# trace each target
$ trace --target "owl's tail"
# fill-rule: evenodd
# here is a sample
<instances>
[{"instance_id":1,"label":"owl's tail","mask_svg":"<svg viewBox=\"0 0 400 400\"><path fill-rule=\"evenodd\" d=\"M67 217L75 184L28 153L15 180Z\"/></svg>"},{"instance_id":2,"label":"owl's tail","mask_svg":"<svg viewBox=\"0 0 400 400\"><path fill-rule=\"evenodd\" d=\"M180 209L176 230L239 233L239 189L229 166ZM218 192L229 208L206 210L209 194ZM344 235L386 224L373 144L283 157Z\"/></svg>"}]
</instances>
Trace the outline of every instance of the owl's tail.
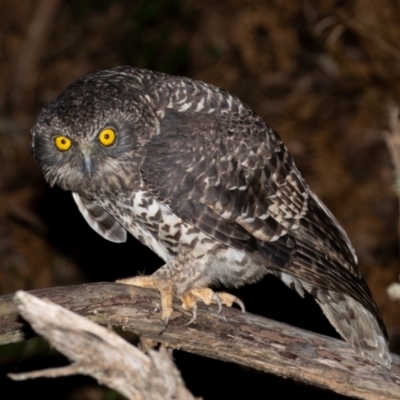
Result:
<instances>
[{"instance_id":1,"label":"owl's tail","mask_svg":"<svg viewBox=\"0 0 400 400\"><path fill-rule=\"evenodd\" d=\"M318 294L315 298L325 315L336 330L355 350L363 356L377 362L390 370L392 359L388 347L387 339L380 326L375 316L366 308L357 301L347 295L335 292L318 290Z\"/></svg>"},{"instance_id":2,"label":"owl's tail","mask_svg":"<svg viewBox=\"0 0 400 400\"><path fill-rule=\"evenodd\" d=\"M385 331L379 315L375 315L359 302L348 295L321 288L317 288L286 273L280 273L280 277L283 282L303 297L305 291L311 294L315 299L321 308L324 314L339 334L361 355L390 369L392 360L388 346L388 342Z\"/></svg>"}]
</instances>

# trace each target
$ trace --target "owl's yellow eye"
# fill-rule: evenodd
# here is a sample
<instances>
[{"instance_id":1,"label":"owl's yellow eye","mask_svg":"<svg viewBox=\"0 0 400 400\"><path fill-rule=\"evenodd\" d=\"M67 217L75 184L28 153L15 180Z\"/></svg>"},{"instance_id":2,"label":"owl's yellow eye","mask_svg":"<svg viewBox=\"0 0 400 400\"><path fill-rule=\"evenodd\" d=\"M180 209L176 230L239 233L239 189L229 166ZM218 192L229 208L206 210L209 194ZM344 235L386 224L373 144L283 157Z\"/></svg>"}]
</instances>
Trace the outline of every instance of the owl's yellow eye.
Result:
<instances>
[{"instance_id":1,"label":"owl's yellow eye","mask_svg":"<svg viewBox=\"0 0 400 400\"><path fill-rule=\"evenodd\" d=\"M61 151L65 151L69 150L72 145L72 141L68 137L62 136L58 136L54 139L57 149Z\"/></svg>"},{"instance_id":2,"label":"owl's yellow eye","mask_svg":"<svg viewBox=\"0 0 400 400\"><path fill-rule=\"evenodd\" d=\"M99 141L103 146L108 147L110 146L115 142L116 138L116 131L111 128L104 128L100 133L98 137Z\"/></svg>"}]
</instances>

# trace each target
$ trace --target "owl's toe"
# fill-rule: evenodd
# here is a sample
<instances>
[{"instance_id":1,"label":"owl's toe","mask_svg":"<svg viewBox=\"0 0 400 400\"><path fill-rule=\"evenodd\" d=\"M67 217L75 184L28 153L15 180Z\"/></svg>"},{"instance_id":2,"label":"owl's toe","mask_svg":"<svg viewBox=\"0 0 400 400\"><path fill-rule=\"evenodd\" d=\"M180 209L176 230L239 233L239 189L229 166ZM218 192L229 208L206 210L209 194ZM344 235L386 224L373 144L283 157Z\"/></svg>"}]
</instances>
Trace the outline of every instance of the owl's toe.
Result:
<instances>
[{"instance_id":1,"label":"owl's toe","mask_svg":"<svg viewBox=\"0 0 400 400\"><path fill-rule=\"evenodd\" d=\"M237 304L240 308L243 313L245 313L245 306L242 300L237 297L226 292L219 292L215 294L219 297L221 303L228 307L232 307L233 304Z\"/></svg>"},{"instance_id":2,"label":"owl's toe","mask_svg":"<svg viewBox=\"0 0 400 400\"><path fill-rule=\"evenodd\" d=\"M173 308L172 306L174 294L174 285L167 281L158 279L151 276L137 276L135 277L127 278L115 281L116 282L139 287L146 288L156 289L160 292L161 298L161 319L163 322L163 327L159 334L162 334L167 328L171 317L173 313Z\"/></svg>"},{"instance_id":3,"label":"owl's toe","mask_svg":"<svg viewBox=\"0 0 400 400\"><path fill-rule=\"evenodd\" d=\"M172 295L170 299L170 294L169 292L165 292L163 293L160 289L161 297L161 320L162 320L164 324L162 330L158 333L160 334L164 333L168 326L171 317L173 313L172 302Z\"/></svg>"}]
</instances>

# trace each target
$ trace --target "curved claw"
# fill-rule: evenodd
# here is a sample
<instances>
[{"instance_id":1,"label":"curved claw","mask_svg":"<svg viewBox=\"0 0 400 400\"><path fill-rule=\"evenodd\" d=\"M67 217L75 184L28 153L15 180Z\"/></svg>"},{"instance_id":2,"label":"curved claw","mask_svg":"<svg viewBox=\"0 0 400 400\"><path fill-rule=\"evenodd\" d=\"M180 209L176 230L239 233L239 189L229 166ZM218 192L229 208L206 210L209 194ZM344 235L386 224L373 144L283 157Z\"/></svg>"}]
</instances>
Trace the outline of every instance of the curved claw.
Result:
<instances>
[{"instance_id":1,"label":"curved claw","mask_svg":"<svg viewBox=\"0 0 400 400\"><path fill-rule=\"evenodd\" d=\"M192 315L191 319L184 325L189 325L193 323L196 320L197 316L197 306L195 305L192 309Z\"/></svg>"},{"instance_id":2,"label":"curved claw","mask_svg":"<svg viewBox=\"0 0 400 400\"><path fill-rule=\"evenodd\" d=\"M241 299L235 296L225 292L219 292L217 294L223 304L229 307L232 307L233 304L237 304L241 309L242 312L245 313L245 306Z\"/></svg>"},{"instance_id":3,"label":"curved claw","mask_svg":"<svg viewBox=\"0 0 400 400\"><path fill-rule=\"evenodd\" d=\"M242 300L235 296L234 297L234 301L233 299L234 303L235 303L239 306L243 314L244 313L246 312L245 306Z\"/></svg>"},{"instance_id":4,"label":"curved claw","mask_svg":"<svg viewBox=\"0 0 400 400\"><path fill-rule=\"evenodd\" d=\"M159 333L158 334L158 335L162 335L166 330L168 326L170 318L169 319L169 315L166 319L165 317L165 321L163 318L162 320L164 323L163 327Z\"/></svg>"},{"instance_id":5,"label":"curved claw","mask_svg":"<svg viewBox=\"0 0 400 400\"><path fill-rule=\"evenodd\" d=\"M221 300L217 294L215 293L213 293L213 301L217 304L218 308L217 315L220 315L222 310L222 304Z\"/></svg>"}]
</instances>

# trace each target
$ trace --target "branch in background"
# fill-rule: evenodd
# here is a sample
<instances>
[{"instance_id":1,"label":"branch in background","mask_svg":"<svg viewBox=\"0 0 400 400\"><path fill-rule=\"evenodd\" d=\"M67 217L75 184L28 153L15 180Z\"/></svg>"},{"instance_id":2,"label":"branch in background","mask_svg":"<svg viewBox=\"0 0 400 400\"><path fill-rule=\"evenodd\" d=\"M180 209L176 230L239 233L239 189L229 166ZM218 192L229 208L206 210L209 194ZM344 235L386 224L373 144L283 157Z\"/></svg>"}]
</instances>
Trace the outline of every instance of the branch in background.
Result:
<instances>
[{"instance_id":1,"label":"branch in background","mask_svg":"<svg viewBox=\"0 0 400 400\"><path fill-rule=\"evenodd\" d=\"M393 57L395 60L400 61L400 52L397 47L393 45L379 35L375 33L373 29L362 23L353 18L341 9L337 9L336 14L339 18L341 22L358 34L362 37L366 38L370 42L375 44L375 46L385 53Z\"/></svg>"},{"instance_id":2,"label":"branch in background","mask_svg":"<svg viewBox=\"0 0 400 400\"><path fill-rule=\"evenodd\" d=\"M37 333L44 337L60 352L74 362L66 367L8 375L15 380L22 380L40 377L56 377L77 374L90 375L100 383L117 391L129 399L147 399L162 400L166 399L189 400L194 400L193 396L187 391L179 372L163 347L158 351L150 350L148 356L128 343L115 333L51 302L43 300L20 290L16 295L19 311Z\"/></svg>"},{"instance_id":3,"label":"branch in background","mask_svg":"<svg viewBox=\"0 0 400 400\"><path fill-rule=\"evenodd\" d=\"M257 316L224 307L222 316L216 316L217 307L199 305L197 321L189 326L184 325L190 318L190 314L184 311L178 304L174 304L175 312L167 329L163 334L159 334L163 326L157 306L160 300L159 294L151 290L111 283L96 283L87 285L51 288L32 291L36 296L48 299L101 324L110 324L146 337L171 348L180 349L200 355L238 364L331 390L344 395L365 399L400 399L400 358L394 354L391 371L367 361L356 354L345 342L309 332ZM27 326L18 316L18 311L12 295L0 297L0 340L2 344L23 340L26 336Z\"/></svg>"},{"instance_id":4,"label":"branch in background","mask_svg":"<svg viewBox=\"0 0 400 400\"><path fill-rule=\"evenodd\" d=\"M397 194L400 200L400 128L399 109L395 106L391 106L389 110L389 132L384 132L384 138L388 147L392 162L395 168L395 174L396 188ZM390 285L387 289L387 294L392 300L396 300L400 301L400 284L395 282ZM399 221L399 238L400 236L400 219ZM400 213L400 201L399 203L399 215Z\"/></svg>"},{"instance_id":5,"label":"branch in background","mask_svg":"<svg viewBox=\"0 0 400 400\"><path fill-rule=\"evenodd\" d=\"M392 162L395 168L396 184L396 188L399 199L400 197L400 130L399 109L395 106L391 106L389 110L389 132L384 132L384 138L388 147Z\"/></svg>"},{"instance_id":6,"label":"branch in background","mask_svg":"<svg viewBox=\"0 0 400 400\"><path fill-rule=\"evenodd\" d=\"M389 297L393 300L395 300L400 301L400 284L395 282L396 283L392 283L387 289L387 293Z\"/></svg>"},{"instance_id":7,"label":"branch in background","mask_svg":"<svg viewBox=\"0 0 400 400\"><path fill-rule=\"evenodd\" d=\"M14 86L11 95L11 100L12 106L16 109L21 107L23 101L26 102L32 100L32 95L37 81L39 70L39 64L43 53L45 49L54 18L60 4L60 0L39 0L37 6L35 13L28 29L25 41L21 49L18 60L16 62Z\"/></svg>"}]
</instances>

